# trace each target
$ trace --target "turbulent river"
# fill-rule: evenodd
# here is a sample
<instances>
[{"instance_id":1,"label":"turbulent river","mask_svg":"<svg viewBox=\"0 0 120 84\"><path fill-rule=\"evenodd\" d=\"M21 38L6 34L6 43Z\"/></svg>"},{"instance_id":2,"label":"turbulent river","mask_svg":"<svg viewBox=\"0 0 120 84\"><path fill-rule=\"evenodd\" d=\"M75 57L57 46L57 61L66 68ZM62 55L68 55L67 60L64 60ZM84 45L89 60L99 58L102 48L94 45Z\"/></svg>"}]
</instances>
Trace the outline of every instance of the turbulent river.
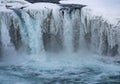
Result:
<instances>
[{"instance_id":1,"label":"turbulent river","mask_svg":"<svg viewBox=\"0 0 120 84\"><path fill-rule=\"evenodd\" d=\"M60 54L62 55L53 54L49 54L49 55L44 57L44 59L40 59L43 57L32 56L26 56L26 58L24 57L21 58L20 56L16 58L15 57L11 58L12 60L10 61L10 58L2 61L5 61L0 63L0 84L119 84L120 82L120 61L117 59L120 59L119 57L114 58L112 57L101 57L97 55L89 53L87 54L86 55L84 51L78 54L67 54L67 56ZM23 56L25 56L24 54ZM29 59L27 58L29 57Z\"/></svg>"},{"instance_id":2,"label":"turbulent river","mask_svg":"<svg viewBox=\"0 0 120 84\"><path fill-rule=\"evenodd\" d=\"M7 2L0 1L0 84L120 84L120 25L120 19L117 15L116 21L104 17L93 11L84 5L66 3L62 4L42 3L34 3L32 4L26 1L22 0L7 0Z\"/></svg>"}]
</instances>

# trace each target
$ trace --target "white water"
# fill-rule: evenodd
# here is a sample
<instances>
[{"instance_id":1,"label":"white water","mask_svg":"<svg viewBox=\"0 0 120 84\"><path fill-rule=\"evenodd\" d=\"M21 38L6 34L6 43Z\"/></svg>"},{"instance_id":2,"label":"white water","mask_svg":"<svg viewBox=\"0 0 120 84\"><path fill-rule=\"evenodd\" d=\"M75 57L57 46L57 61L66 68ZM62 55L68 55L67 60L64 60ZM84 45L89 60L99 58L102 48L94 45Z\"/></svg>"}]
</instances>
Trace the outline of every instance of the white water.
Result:
<instances>
[{"instance_id":1,"label":"white water","mask_svg":"<svg viewBox=\"0 0 120 84\"><path fill-rule=\"evenodd\" d=\"M73 28L72 23L70 18L69 11L67 12L65 12L64 16L64 20L63 24L64 22L63 27L64 35L63 33L64 39L64 44L66 52L73 52L73 41L72 43L73 39Z\"/></svg>"},{"instance_id":2,"label":"white water","mask_svg":"<svg viewBox=\"0 0 120 84\"><path fill-rule=\"evenodd\" d=\"M9 25L10 20L9 16L11 12L9 11L1 11L0 16L3 16L1 17L0 17L0 21L1 35L1 41L2 45L1 43L2 47L1 45L2 53L5 57L6 56L7 56L11 54L15 53L15 50L12 43L10 42L9 29L10 23Z\"/></svg>"},{"instance_id":3,"label":"white water","mask_svg":"<svg viewBox=\"0 0 120 84\"><path fill-rule=\"evenodd\" d=\"M25 27L22 28L25 28L21 30L24 38L23 39L24 43L25 41L25 46L26 44L28 48L29 47L31 51L29 51L33 54L39 54L39 51L42 51L40 52L44 51L43 48L42 36L41 23L39 19L41 18L39 15L39 18L38 16L36 20L32 19L26 12L22 11L22 17L24 21ZM27 36L24 36L26 32Z\"/></svg>"},{"instance_id":4,"label":"white water","mask_svg":"<svg viewBox=\"0 0 120 84\"><path fill-rule=\"evenodd\" d=\"M14 10L6 9L2 9L5 11L0 11L1 16L4 12L3 17L0 18L0 27L1 35L0 37L2 45L1 50L2 48L3 58L0 63L0 83L3 84L60 84L115 84L120 84L120 63L119 57L120 53L119 44L120 46L119 35L120 37L119 28L120 26L116 24L112 25L102 17L95 15L87 8L80 9L74 10L70 13L69 8L64 10L56 4L44 3L37 3L35 4L30 4L26 8L18 9L19 7L14 8ZM53 52L46 52L45 48L51 51ZM108 55L116 55L116 57L111 57ZM56 52L55 49L59 49L59 52ZM50 40L43 40L43 38L48 39ZM46 36L42 36L44 32ZM19 47L16 43L20 43ZM15 50L16 46L18 49ZM10 44L12 46L7 46ZM57 47L59 46L62 47L62 48ZM76 52L73 50L76 49ZM50 50L49 48L50 45Z\"/></svg>"}]
</instances>

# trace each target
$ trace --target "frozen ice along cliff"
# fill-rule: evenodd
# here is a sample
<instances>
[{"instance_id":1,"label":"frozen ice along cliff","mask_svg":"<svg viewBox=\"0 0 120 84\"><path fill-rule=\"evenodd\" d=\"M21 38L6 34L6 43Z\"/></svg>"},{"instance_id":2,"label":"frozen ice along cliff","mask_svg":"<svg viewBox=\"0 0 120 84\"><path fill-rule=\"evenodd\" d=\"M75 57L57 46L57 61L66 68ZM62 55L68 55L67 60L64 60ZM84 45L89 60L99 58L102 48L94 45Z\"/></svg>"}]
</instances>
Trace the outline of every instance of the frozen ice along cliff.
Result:
<instances>
[{"instance_id":1,"label":"frozen ice along cliff","mask_svg":"<svg viewBox=\"0 0 120 84\"><path fill-rule=\"evenodd\" d=\"M7 0L5 4L6 7L3 7L3 5L0 5L0 54L3 55L8 52L14 51L16 52L20 50L26 52L30 54L38 54L42 52L64 52L62 51L69 52L78 52L83 49L85 49L99 54L115 56L116 55L120 55L120 24L119 20L116 24L113 24L108 21L101 16L92 14L92 11L86 7L82 9L82 6L78 5L74 6L73 4L70 6L64 4L64 5L48 3L37 3L31 4L25 1L17 0ZM5 3L0 3L3 4Z\"/></svg>"}]
</instances>

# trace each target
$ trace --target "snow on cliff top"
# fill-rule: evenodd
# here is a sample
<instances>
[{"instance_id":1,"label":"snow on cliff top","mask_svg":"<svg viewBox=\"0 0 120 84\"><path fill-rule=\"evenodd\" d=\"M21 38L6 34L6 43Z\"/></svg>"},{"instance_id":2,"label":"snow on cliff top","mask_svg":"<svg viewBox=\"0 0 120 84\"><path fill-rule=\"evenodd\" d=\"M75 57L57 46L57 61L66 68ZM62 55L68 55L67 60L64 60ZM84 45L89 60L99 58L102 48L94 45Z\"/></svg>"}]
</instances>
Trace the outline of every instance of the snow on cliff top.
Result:
<instances>
[{"instance_id":1,"label":"snow on cliff top","mask_svg":"<svg viewBox=\"0 0 120 84\"><path fill-rule=\"evenodd\" d=\"M87 5L85 8L91 9L93 12L93 14L102 16L108 20L113 23L116 23L119 19L120 21L120 0L63 0L61 1L60 2L60 3L65 4L80 4Z\"/></svg>"},{"instance_id":2,"label":"snow on cliff top","mask_svg":"<svg viewBox=\"0 0 120 84\"><path fill-rule=\"evenodd\" d=\"M6 9L5 5L6 6L10 8L20 8L29 4L30 4L30 3L24 0L0 0L0 10L6 10Z\"/></svg>"},{"instance_id":3,"label":"snow on cliff top","mask_svg":"<svg viewBox=\"0 0 120 84\"><path fill-rule=\"evenodd\" d=\"M55 9L60 7L56 4L50 3L45 2L47 3L43 2L37 3L30 3L24 0L0 0L0 9L6 10L2 8L4 7L5 9L5 5L6 6L10 8L19 8L23 7L29 9L37 9L35 10L47 8Z\"/></svg>"},{"instance_id":4,"label":"snow on cliff top","mask_svg":"<svg viewBox=\"0 0 120 84\"><path fill-rule=\"evenodd\" d=\"M51 3L47 3L41 2L42 3L37 3L31 4L26 8L33 9L42 9L47 8L56 9L60 7L56 4Z\"/></svg>"}]
</instances>

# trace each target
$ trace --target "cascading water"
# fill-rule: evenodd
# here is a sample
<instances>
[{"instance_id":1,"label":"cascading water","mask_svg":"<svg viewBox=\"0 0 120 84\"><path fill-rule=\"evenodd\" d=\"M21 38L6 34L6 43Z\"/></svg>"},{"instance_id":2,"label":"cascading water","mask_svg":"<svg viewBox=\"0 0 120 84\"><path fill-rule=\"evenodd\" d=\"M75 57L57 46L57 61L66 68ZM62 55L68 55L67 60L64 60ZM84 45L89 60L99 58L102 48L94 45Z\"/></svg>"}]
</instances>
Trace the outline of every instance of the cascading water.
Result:
<instances>
[{"instance_id":1,"label":"cascading water","mask_svg":"<svg viewBox=\"0 0 120 84\"><path fill-rule=\"evenodd\" d=\"M67 11L63 11L65 12L63 18L64 16L63 23L64 23L63 28L64 44L65 48L67 52L72 52L73 50L73 42L72 44L73 38L72 40L73 36L73 28L70 15L69 10Z\"/></svg>"},{"instance_id":2,"label":"cascading water","mask_svg":"<svg viewBox=\"0 0 120 84\"><path fill-rule=\"evenodd\" d=\"M22 18L21 24L19 24L24 26L21 27L19 27L24 29L20 30L21 32L22 37L25 37L21 39L23 40L22 41L25 46L29 51L30 49L30 53L34 54L38 54L38 53L43 51L43 47L42 36L41 23L40 18L42 18L38 15L40 14L36 15L36 18L35 19L31 18L29 14L24 11L20 11ZM25 23L22 22L23 20L24 22ZM37 17L38 16L40 17Z\"/></svg>"},{"instance_id":3,"label":"cascading water","mask_svg":"<svg viewBox=\"0 0 120 84\"><path fill-rule=\"evenodd\" d=\"M97 52L101 54L107 55L111 55L113 56L119 54L120 50L119 52L119 39L115 37L117 37L120 35L116 32L119 31L119 26L115 26L115 24L112 24L106 21L101 17L99 16L89 15L89 11L88 9L84 11L84 8L83 10L82 19L83 27L85 30L86 35L89 34L89 38L88 36L86 40L89 39L89 43L91 44L91 47L95 52L97 48L98 49Z\"/></svg>"},{"instance_id":4,"label":"cascading water","mask_svg":"<svg viewBox=\"0 0 120 84\"><path fill-rule=\"evenodd\" d=\"M0 10L0 54L4 59L1 58L0 67L0 84L15 84L19 83L26 84L80 84L107 84L105 83L111 84L116 83L114 84L120 83L119 79L120 75L119 60L120 50L120 42L119 38L120 34L120 23L112 24L103 18L103 17L92 14L92 11L87 8L82 8L81 4L77 6L73 4L69 5L68 4L64 5L48 3L39 3L31 4L23 1L17 0L19 1L14 1L8 0L6 4L7 8L0 6L0 9L3 8L3 10ZM117 57L104 57L112 55ZM15 3L20 4L19 7ZM10 57L7 59L5 58Z\"/></svg>"},{"instance_id":5,"label":"cascading water","mask_svg":"<svg viewBox=\"0 0 120 84\"><path fill-rule=\"evenodd\" d=\"M11 42L10 41L9 31L10 23L9 25L10 21L10 16L9 16L11 12L9 11L1 11L0 16L3 16L1 17L0 17L0 21L1 35L1 54L0 55L2 55L7 56L5 55L9 56L7 55L14 53L15 51L14 47L13 47ZM7 51L7 52L6 53L6 51Z\"/></svg>"},{"instance_id":6,"label":"cascading water","mask_svg":"<svg viewBox=\"0 0 120 84\"><path fill-rule=\"evenodd\" d=\"M65 51L72 52L75 50L81 49L80 48L80 47L92 49L94 51L101 54L110 55L115 55L119 54L119 39L117 38L119 35L116 31L119 27L120 26L115 26L104 20L102 17L91 15L88 9L84 8L81 11L81 8L78 9L74 8L69 8L55 5L54 3L52 7L50 7L48 8L46 7L44 3L41 4L42 6L43 7L34 8L34 6L35 5L37 5L38 7L39 4L35 4L31 5L33 8L29 7L28 7L21 9L12 9L14 14L11 18L10 14L8 14L11 21L10 25L7 25L10 33L10 38L12 42L15 46L16 47L18 46L17 42L18 44L19 42L19 47L21 47L31 53L39 53L42 51L49 50L54 52L54 50L59 50L64 49ZM15 31L18 35L17 40L14 40L15 35L11 35L14 34L15 34ZM54 5L57 8L53 7ZM14 30L17 29L17 32ZM15 22L14 20L15 17ZM98 49L97 51L95 50Z\"/></svg>"}]
</instances>

